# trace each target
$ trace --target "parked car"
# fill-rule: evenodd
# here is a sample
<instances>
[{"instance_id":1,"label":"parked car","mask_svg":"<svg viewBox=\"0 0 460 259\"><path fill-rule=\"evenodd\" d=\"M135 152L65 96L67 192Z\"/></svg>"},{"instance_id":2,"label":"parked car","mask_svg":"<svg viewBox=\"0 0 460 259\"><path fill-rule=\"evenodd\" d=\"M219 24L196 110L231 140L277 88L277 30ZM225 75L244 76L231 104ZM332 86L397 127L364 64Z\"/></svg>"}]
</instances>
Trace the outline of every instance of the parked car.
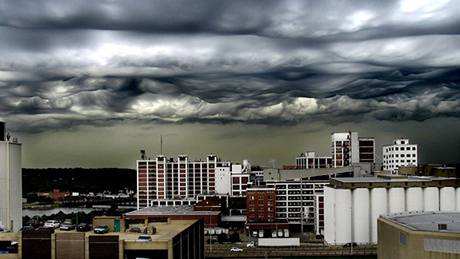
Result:
<instances>
[{"instance_id":1,"label":"parked car","mask_svg":"<svg viewBox=\"0 0 460 259\"><path fill-rule=\"evenodd\" d=\"M138 237L138 241L144 242L148 242L153 240L152 239L150 235L141 235Z\"/></svg>"},{"instance_id":2,"label":"parked car","mask_svg":"<svg viewBox=\"0 0 460 259\"><path fill-rule=\"evenodd\" d=\"M344 248L357 247L357 243L355 242L351 242L353 243L347 243L343 245Z\"/></svg>"},{"instance_id":3,"label":"parked car","mask_svg":"<svg viewBox=\"0 0 460 259\"><path fill-rule=\"evenodd\" d=\"M49 228L53 228L55 229L60 227L60 222L56 220L49 220L45 222L44 227Z\"/></svg>"},{"instance_id":4,"label":"parked car","mask_svg":"<svg viewBox=\"0 0 460 259\"><path fill-rule=\"evenodd\" d=\"M98 234L102 234L110 232L109 231L109 227L106 225L99 225L94 228L94 233Z\"/></svg>"},{"instance_id":5,"label":"parked car","mask_svg":"<svg viewBox=\"0 0 460 259\"><path fill-rule=\"evenodd\" d=\"M251 247L255 247L255 243L256 242L252 241L250 242L245 246L249 248Z\"/></svg>"},{"instance_id":6,"label":"parked car","mask_svg":"<svg viewBox=\"0 0 460 259\"><path fill-rule=\"evenodd\" d=\"M60 230L67 231L74 230L76 228L75 224L70 223L66 222L65 222L61 224L60 229Z\"/></svg>"},{"instance_id":7,"label":"parked car","mask_svg":"<svg viewBox=\"0 0 460 259\"><path fill-rule=\"evenodd\" d=\"M127 232L134 233L142 233L142 230L138 227L132 227L128 229Z\"/></svg>"},{"instance_id":8,"label":"parked car","mask_svg":"<svg viewBox=\"0 0 460 259\"><path fill-rule=\"evenodd\" d=\"M77 225L77 231L82 232L86 232L91 230L90 224L89 226L87 223L81 223Z\"/></svg>"},{"instance_id":9,"label":"parked car","mask_svg":"<svg viewBox=\"0 0 460 259\"><path fill-rule=\"evenodd\" d=\"M22 232L33 231L36 229L34 227L30 225L25 225L27 226L23 226L21 229Z\"/></svg>"},{"instance_id":10,"label":"parked car","mask_svg":"<svg viewBox=\"0 0 460 259\"><path fill-rule=\"evenodd\" d=\"M232 252L241 252L244 250L242 248L234 247L233 247L229 250Z\"/></svg>"}]
</instances>

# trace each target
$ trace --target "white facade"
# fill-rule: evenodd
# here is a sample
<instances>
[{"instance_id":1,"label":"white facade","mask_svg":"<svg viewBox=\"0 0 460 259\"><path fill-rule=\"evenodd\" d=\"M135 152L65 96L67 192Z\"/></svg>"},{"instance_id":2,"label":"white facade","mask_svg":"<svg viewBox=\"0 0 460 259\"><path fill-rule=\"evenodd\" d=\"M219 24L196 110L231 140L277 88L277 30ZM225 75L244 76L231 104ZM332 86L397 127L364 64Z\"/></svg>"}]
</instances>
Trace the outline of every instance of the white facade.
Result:
<instances>
[{"instance_id":1,"label":"white facade","mask_svg":"<svg viewBox=\"0 0 460 259\"><path fill-rule=\"evenodd\" d=\"M400 187L380 188L358 188L353 190L330 187L324 187L324 217L325 221L324 238L327 243L335 245L339 245L353 242L360 243L377 243L377 218L384 214L407 212L434 211L439 207L439 211L460 211L460 188L448 187L428 187L424 188L418 187L414 187L404 188Z\"/></svg>"},{"instance_id":2,"label":"white facade","mask_svg":"<svg viewBox=\"0 0 460 259\"><path fill-rule=\"evenodd\" d=\"M410 144L408 139L397 139L393 141L393 145L383 146L383 169L389 171L393 173L398 173L400 166L418 166L418 148L416 144Z\"/></svg>"},{"instance_id":3,"label":"white facade","mask_svg":"<svg viewBox=\"0 0 460 259\"><path fill-rule=\"evenodd\" d=\"M215 190L216 194L219 194L230 195L232 190L231 189L231 172L229 167L216 167L216 173L215 175L216 179L215 186Z\"/></svg>"},{"instance_id":4,"label":"white facade","mask_svg":"<svg viewBox=\"0 0 460 259\"><path fill-rule=\"evenodd\" d=\"M22 169L21 162L21 144L11 142L7 140L3 141L0 141L0 225L14 232L19 231L22 226L22 178L21 173Z\"/></svg>"}]
</instances>

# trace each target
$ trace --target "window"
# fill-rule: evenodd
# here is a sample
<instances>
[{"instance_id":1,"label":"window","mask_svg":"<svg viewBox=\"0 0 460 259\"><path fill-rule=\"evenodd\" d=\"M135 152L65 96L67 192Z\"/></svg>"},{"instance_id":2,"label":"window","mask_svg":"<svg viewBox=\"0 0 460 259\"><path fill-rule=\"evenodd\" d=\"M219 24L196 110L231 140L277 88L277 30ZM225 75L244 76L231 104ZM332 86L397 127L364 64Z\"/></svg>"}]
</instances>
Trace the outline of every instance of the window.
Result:
<instances>
[{"instance_id":1,"label":"window","mask_svg":"<svg viewBox=\"0 0 460 259\"><path fill-rule=\"evenodd\" d=\"M395 150L398 151L400 149L397 147L395 147Z\"/></svg>"}]
</instances>

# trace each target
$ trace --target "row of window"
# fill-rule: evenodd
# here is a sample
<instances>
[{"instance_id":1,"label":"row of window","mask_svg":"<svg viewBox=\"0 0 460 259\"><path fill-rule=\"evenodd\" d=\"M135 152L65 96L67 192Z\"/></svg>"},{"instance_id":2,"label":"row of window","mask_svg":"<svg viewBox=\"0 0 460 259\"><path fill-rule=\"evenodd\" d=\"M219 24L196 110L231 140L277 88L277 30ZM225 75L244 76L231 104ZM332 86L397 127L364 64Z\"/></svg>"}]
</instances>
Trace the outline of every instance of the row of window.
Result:
<instances>
[{"instance_id":1,"label":"row of window","mask_svg":"<svg viewBox=\"0 0 460 259\"><path fill-rule=\"evenodd\" d=\"M388 147L386 148L386 152L395 151L401 151L399 150L403 151L407 150L407 151L411 150L415 151L416 149L416 147L415 146L409 147L411 146L407 147L399 147L395 146L397 147Z\"/></svg>"},{"instance_id":2,"label":"row of window","mask_svg":"<svg viewBox=\"0 0 460 259\"><path fill-rule=\"evenodd\" d=\"M416 154L414 153L412 154L396 154L384 155L384 158L402 157L416 157Z\"/></svg>"}]
</instances>

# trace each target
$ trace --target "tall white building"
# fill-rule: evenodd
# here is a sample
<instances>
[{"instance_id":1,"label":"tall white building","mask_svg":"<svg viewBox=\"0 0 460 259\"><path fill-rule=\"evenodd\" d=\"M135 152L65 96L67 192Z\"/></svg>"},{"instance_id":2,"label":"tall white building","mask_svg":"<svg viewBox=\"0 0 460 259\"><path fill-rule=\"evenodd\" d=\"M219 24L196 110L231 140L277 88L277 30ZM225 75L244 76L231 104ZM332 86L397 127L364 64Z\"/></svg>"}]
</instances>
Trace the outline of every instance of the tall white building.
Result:
<instances>
[{"instance_id":1,"label":"tall white building","mask_svg":"<svg viewBox=\"0 0 460 259\"><path fill-rule=\"evenodd\" d=\"M332 160L332 164L333 168L349 166L353 164L362 162L373 163L375 162L375 138L369 138L359 137L357 132L344 132L342 133L332 133L331 136Z\"/></svg>"},{"instance_id":2,"label":"tall white building","mask_svg":"<svg viewBox=\"0 0 460 259\"><path fill-rule=\"evenodd\" d=\"M393 173L398 173L400 166L418 166L418 148L416 144L410 144L408 139L395 139L392 145L388 145L383 147L383 169L389 171Z\"/></svg>"},{"instance_id":3,"label":"tall white building","mask_svg":"<svg viewBox=\"0 0 460 259\"><path fill-rule=\"evenodd\" d=\"M22 171L21 162L21 144L17 142L17 138L10 139L10 137L5 135L5 123L0 121L0 225L11 231L19 231L22 226L22 180L21 169Z\"/></svg>"}]
</instances>

